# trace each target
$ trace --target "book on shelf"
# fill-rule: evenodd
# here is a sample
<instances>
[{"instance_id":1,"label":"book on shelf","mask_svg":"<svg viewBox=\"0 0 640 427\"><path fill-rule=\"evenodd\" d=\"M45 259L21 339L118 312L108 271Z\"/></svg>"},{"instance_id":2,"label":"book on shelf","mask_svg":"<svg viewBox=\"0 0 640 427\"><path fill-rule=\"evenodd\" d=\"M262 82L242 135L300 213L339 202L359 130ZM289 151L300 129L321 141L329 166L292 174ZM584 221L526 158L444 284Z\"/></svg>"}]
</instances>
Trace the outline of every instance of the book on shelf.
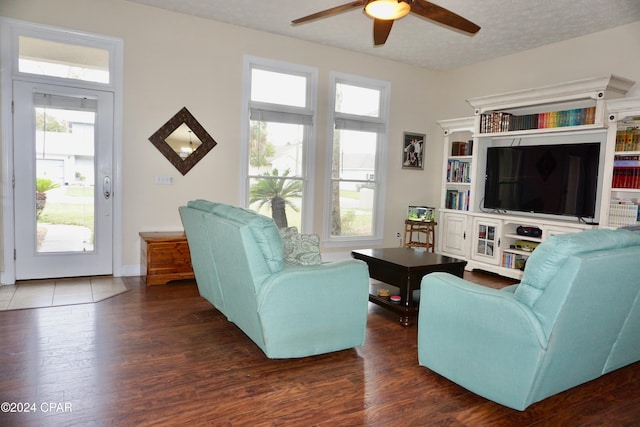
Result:
<instances>
[{"instance_id":1,"label":"book on shelf","mask_svg":"<svg viewBox=\"0 0 640 427\"><path fill-rule=\"evenodd\" d=\"M507 268L516 269L523 269L528 256L505 251L502 255L502 266Z\"/></svg>"},{"instance_id":2,"label":"book on shelf","mask_svg":"<svg viewBox=\"0 0 640 427\"><path fill-rule=\"evenodd\" d=\"M471 163L467 161L449 160L447 164L447 174L446 178L448 183L470 183L471 177Z\"/></svg>"},{"instance_id":3,"label":"book on shelf","mask_svg":"<svg viewBox=\"0 0 640 427\"><path fill-rule=\"evenodd\" d=\"M453 141L451 144L451 156L471 156L473 147L473 139L468 141Z\"/></svg>"},{"instance_id":4,"label":"book on shelf","mask_svg":"<svg viewBox=\"0 0 640 427\"><path fill-rule=\"evenodd\" d=\"M632 155L628 156L620 155L616 155L614 161L614 167L640 167L640 155Z\"/></svg>"},{"instance_id":5,"label":"book on shelf","mask_svg":"<svg viewBox=\"0 0 640 427\"><path fill-rule=\"evenodd\" d=\"M620 166L614 164L612 184L612 188L640 189L640 166Z\"/></svg>"},{"instance_id":6,"label":"book on shelf","mask_svg":"<svg viewBox=\"0 0 640 427\"><path fill-rule=\"evenodd\" d=\"M615 151L621 152L626 151L640 151L640 129L633 127L628 127L623 129L619 129L616 134L616 140Z\"/></svg>"},{"instance_id":7,"label":"book on shelf","mask_svg":"<svg viewBox=\"0 0 640 427\"><path fill-rule=\"evenodd\" d=\"M638 205L632 201L626 200L613 200L610 202L609 217L609 225L611 226L620 227L634 225L640 222L640 213Z\"/></svg>"},{"instance_id":8,"label":"book on shelf","mask_svg":"<svg viewBox=\"0 0 640 427\"><path fill-rule=\"evenodd\" d=\"M496 112L484 113L481 115L480 128L480 133L494 133L538 129L595 124L595 106L589 107L558 111L521 115L516 115L504 112Z\"/></svg>"},{"instance_id":9,"label":"book on shelf","mask_svg":"<svg viewBox=\"0 0 640 427\"><path fill-rule=\"evenodd\" d=\"M470 190L463 191L459 190L447 190L445 198L445 208L455 210L468 211L470 204Z\"/></svg>"}]
</instances>

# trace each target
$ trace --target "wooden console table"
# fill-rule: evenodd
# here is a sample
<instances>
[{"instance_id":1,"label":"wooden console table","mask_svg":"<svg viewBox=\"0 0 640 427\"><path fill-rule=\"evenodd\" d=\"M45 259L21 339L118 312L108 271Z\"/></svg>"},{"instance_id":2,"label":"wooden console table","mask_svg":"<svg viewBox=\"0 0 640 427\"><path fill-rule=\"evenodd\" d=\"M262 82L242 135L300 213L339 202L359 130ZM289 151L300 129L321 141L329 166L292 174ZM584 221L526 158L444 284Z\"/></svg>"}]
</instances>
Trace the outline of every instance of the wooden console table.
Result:
<instances>
[{"instance_id":1,"label":"wooden console table","mask_svg":"<svg viewBox=\"0 0 640 427\"><path fill-rule=\"evenodd\" d=\"M435 252L435 230L436 222L418 221L410 220L406 219L405 224L404 241L403 246L410 247L420 247L424 248L428 251ZM421 238L421 235L424 235L424 242ZM414 233L416 234L414 239Z\"/></svg>"},{"instance_id":2,"label":"wooden console table","mask_svg":"<svg viewBox=\"0 0 640 427\"><path fill-rule=\"evenodd\" d=\"M189 248L184 232L140 232L139 234L142 239L141 246L141 255L142 275L147 285L165 284L173 280L177 280L190 279L194 278Z\"/></svg>"}]
</instances>

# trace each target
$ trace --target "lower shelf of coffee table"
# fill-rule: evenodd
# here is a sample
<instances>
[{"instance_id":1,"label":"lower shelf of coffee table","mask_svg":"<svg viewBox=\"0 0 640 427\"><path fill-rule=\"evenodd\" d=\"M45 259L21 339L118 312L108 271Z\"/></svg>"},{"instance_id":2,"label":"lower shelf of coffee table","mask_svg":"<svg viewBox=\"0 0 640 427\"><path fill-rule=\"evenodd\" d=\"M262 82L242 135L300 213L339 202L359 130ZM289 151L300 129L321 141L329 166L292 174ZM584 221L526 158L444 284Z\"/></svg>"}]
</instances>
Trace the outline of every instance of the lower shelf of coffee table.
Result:
<instances>
[{"instance_id":1,"label":"lower shelf of coffee table","mask_svg":"<svg viewBox=\"0 0 640 427\"><path fill-rule=\"evenodd\" d=\"M390 296L395 295L401 296L399 288L384 282L377 281L373 280L370 285L369 296L369 301L378 305L380 305L390 310L399 314L403 314L407 312L407 310L401 302L397 302L391 301ZM380 289L385 289L389 290L389 297L379 296L377 291ZM414 295L413 303L409 305L417 312L418 306L418 302Z\"/></svg>"}]
</instances>

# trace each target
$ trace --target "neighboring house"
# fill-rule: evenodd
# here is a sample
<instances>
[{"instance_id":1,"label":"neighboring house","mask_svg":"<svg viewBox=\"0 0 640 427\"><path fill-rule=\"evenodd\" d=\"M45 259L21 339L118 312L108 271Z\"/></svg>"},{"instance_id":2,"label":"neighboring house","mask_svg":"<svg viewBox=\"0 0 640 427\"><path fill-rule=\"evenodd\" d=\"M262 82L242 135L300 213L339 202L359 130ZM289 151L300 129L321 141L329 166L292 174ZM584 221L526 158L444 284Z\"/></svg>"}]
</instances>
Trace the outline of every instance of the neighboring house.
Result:
<instances>
[{"instance_id":1,"label":"neighboring house","mask_svg":"<svg viewBox=\"0 0 640 427\"><path fill-rule=\"evenodd\" d=\"M61 185L92 185L94 181L94 123L68 122L69 132L46 132L40 131L36 132L36 157L37 177L48 178Z\"/></svg>"}]
</instances>

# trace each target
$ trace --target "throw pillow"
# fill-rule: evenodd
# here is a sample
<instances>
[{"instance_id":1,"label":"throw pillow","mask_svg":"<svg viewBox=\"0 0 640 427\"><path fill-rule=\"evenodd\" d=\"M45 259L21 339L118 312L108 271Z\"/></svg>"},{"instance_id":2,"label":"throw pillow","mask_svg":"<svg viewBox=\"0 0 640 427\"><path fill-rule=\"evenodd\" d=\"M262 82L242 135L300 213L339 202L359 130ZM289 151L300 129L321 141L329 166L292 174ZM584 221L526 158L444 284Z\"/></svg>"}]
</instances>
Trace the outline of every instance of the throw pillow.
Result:
<instances>
[{"instance_id":1,"label":"throw pillow","mask_svg":"<svg viewBox=\"0 0 640 427\"><path fill-rule=\"evenodd\" d=\"M319 236L315 234L300 234L295 226L279 229L284 244L285 256L284 260L286 264L293 265L312 265L321 264L322 260L319 246Z\"/></svg>"}]
</instances>

